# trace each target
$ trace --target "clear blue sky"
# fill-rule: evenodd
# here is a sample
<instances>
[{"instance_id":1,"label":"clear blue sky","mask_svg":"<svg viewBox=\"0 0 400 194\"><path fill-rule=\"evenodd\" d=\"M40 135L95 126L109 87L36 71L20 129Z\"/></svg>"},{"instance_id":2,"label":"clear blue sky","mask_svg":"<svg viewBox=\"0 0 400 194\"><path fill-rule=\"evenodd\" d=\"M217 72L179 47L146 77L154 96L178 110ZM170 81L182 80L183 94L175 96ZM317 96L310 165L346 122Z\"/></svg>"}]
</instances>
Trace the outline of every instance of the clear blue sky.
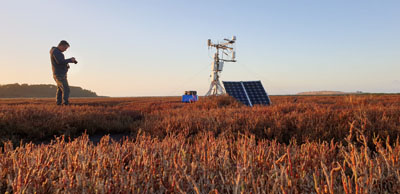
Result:
<instances>
[{"instance_id":1,"label":"clear blue sky","mask_svg":"<svg viewBox=\"0 0 400 194\"><path fill-rule=\"evenodd\" d=\"M95 91L100 95L117 96L126 96L181 95L184 90L196 90L201 94L205 94L209 86L210 67L212 52L207 49L207 39L218 40L237 35L237 63L226 64L221 80L233 81L238 80L262 80L264 86L269 94L292 94L303 91L325 90L379 92L400 92L400 1L394 0L337 0L323 1L319 0L231 1L190 1L180 0L168 1L164 0L156 1L79 1L75 0L63 1L26 0L24 1L0 1L0 84L19 83L37 84L41 83L54 84L49 58L49 49L63 39L70 42L71 48L65 53L66 57L76 57L80 63L76 65L72 64L69 74L70 85L80 86Z\"/></svg>"}]
</instances>

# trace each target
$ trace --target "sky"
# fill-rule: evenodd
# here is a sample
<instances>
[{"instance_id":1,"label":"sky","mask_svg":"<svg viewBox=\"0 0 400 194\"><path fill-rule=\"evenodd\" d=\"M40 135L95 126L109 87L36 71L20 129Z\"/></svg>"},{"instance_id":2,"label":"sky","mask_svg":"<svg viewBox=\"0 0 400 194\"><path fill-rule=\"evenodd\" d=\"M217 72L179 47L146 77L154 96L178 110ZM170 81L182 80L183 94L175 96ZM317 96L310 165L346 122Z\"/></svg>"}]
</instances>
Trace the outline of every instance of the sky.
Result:
<instances>
[{"instance_id":1,"label":"sky","mask_svg":"<svg viewBox=\"0 0 400 194\"><path fill-rule=\"evenodd\" d=\"M209 88L213 51L207 48L207 38L216 42L236 35L236 63L226 63L220 80L232 81L261 80L267 92L272 95L325 90L351 92L359 91L368 92L400 92L400 1L396 0L297 0L251 1L205 0L201 1L181 0L114 1L92 0L83 1L27 0L12 1L0 0L0 84L22 83L35 84L55 84L52 75L49 53L50 48L57 45L60 40L67 40L71 46L64 54L67 58L74 57L78 60L79 64L72 64L68 76L69 84L94 91L99 95L120 97L131 96L164 96L181 95L186 90L196 90L201 95L206 93Z\"/></svg>"}]
</instances>

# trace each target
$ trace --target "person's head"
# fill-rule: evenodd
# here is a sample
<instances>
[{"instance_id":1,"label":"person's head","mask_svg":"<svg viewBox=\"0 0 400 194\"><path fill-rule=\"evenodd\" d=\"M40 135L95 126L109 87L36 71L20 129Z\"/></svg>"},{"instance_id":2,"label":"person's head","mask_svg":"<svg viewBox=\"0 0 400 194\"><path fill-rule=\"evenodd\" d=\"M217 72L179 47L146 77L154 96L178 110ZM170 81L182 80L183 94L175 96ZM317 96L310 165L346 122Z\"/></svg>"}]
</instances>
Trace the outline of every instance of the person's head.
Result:
<instances>
[{"instance_id":1,"label":"person's head","mask_svg":"<svg viewBox=\"0 0 400 194\"><path fill-rule=\"evenodd\" d=\"M60 41L60 42L57 47L61 52L62 52L66 51L70 46L68 42L64 40Z\"/></svg>"}]
</instances>

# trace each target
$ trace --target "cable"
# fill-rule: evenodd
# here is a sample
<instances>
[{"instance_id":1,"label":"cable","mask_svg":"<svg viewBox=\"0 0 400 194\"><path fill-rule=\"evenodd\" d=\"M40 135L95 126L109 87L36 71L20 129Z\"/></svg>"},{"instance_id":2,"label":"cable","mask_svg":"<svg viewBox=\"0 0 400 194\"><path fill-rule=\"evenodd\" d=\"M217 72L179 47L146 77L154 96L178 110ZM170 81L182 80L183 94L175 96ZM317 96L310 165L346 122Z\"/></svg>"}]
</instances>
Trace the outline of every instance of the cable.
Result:
<instances>
[{"instance_id":1,"label":"cable","mask_svg":"<svg viewBox=\"0 0 400 194\"><path fill-rule=\"evenodd\" d=\"M290 93L285 90L283 90L280 88L274 87L275 83L274 85L274 82L260 74L251 70L250 68L245 65L241 63L237 63L240 65L251 74L253 74L259 78L260 78L266 81L272 85L268 85L271 86L273 88L275 89L273 90L280 90L278 91L282 92L286 94L288 94Z\"/></svg>"},{"instance_id":2,"label":"cable","mask_svg":"<svg viewBox=\"0 0 400 194\"><path fill-rule=\"evenodd\" d=\"M201 69L196 73L192 76L187 79L183 83L179 88L178 90L178 88L170 93L170 95L174 93L178 92L179 89L185 86L189 83L190 83L190 80L194 80L192 79L196 77L206 69L206 67L209 67L209 65L205 66L203 66L202 69Z\"/></svg>"}]
</instances>

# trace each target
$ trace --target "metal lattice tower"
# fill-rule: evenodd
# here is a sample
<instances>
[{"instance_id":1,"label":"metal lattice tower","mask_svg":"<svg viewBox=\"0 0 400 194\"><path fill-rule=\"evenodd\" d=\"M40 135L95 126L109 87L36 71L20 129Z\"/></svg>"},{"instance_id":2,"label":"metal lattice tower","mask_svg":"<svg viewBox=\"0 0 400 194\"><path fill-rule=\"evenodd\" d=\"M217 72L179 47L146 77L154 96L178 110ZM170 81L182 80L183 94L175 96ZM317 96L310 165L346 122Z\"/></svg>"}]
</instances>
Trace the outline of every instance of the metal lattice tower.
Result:
<instances>
[{"instance_id":1,"label":"metal lattice tower","mask_svg":"<svg viewBox=\"0 0 400 194\"><path fill-rule=\"evenodd\" d=\"M231 40L227 39L226 39L221 43L213 44L209 38L208 41L208 47L210 48L214 48L216 49L216 53L214 55L214 60L212 64L212 72L211 77L212 79L209 90L206 95L207 96L213 96L225 94L226 92L219 79L221 73L223 69L224 62L236 62L235 57L235 49L234 45L236 41L236 37L234 35ZM224 55L227 58L229 59L224 59Z\"/></svg>"}]
</instances>

